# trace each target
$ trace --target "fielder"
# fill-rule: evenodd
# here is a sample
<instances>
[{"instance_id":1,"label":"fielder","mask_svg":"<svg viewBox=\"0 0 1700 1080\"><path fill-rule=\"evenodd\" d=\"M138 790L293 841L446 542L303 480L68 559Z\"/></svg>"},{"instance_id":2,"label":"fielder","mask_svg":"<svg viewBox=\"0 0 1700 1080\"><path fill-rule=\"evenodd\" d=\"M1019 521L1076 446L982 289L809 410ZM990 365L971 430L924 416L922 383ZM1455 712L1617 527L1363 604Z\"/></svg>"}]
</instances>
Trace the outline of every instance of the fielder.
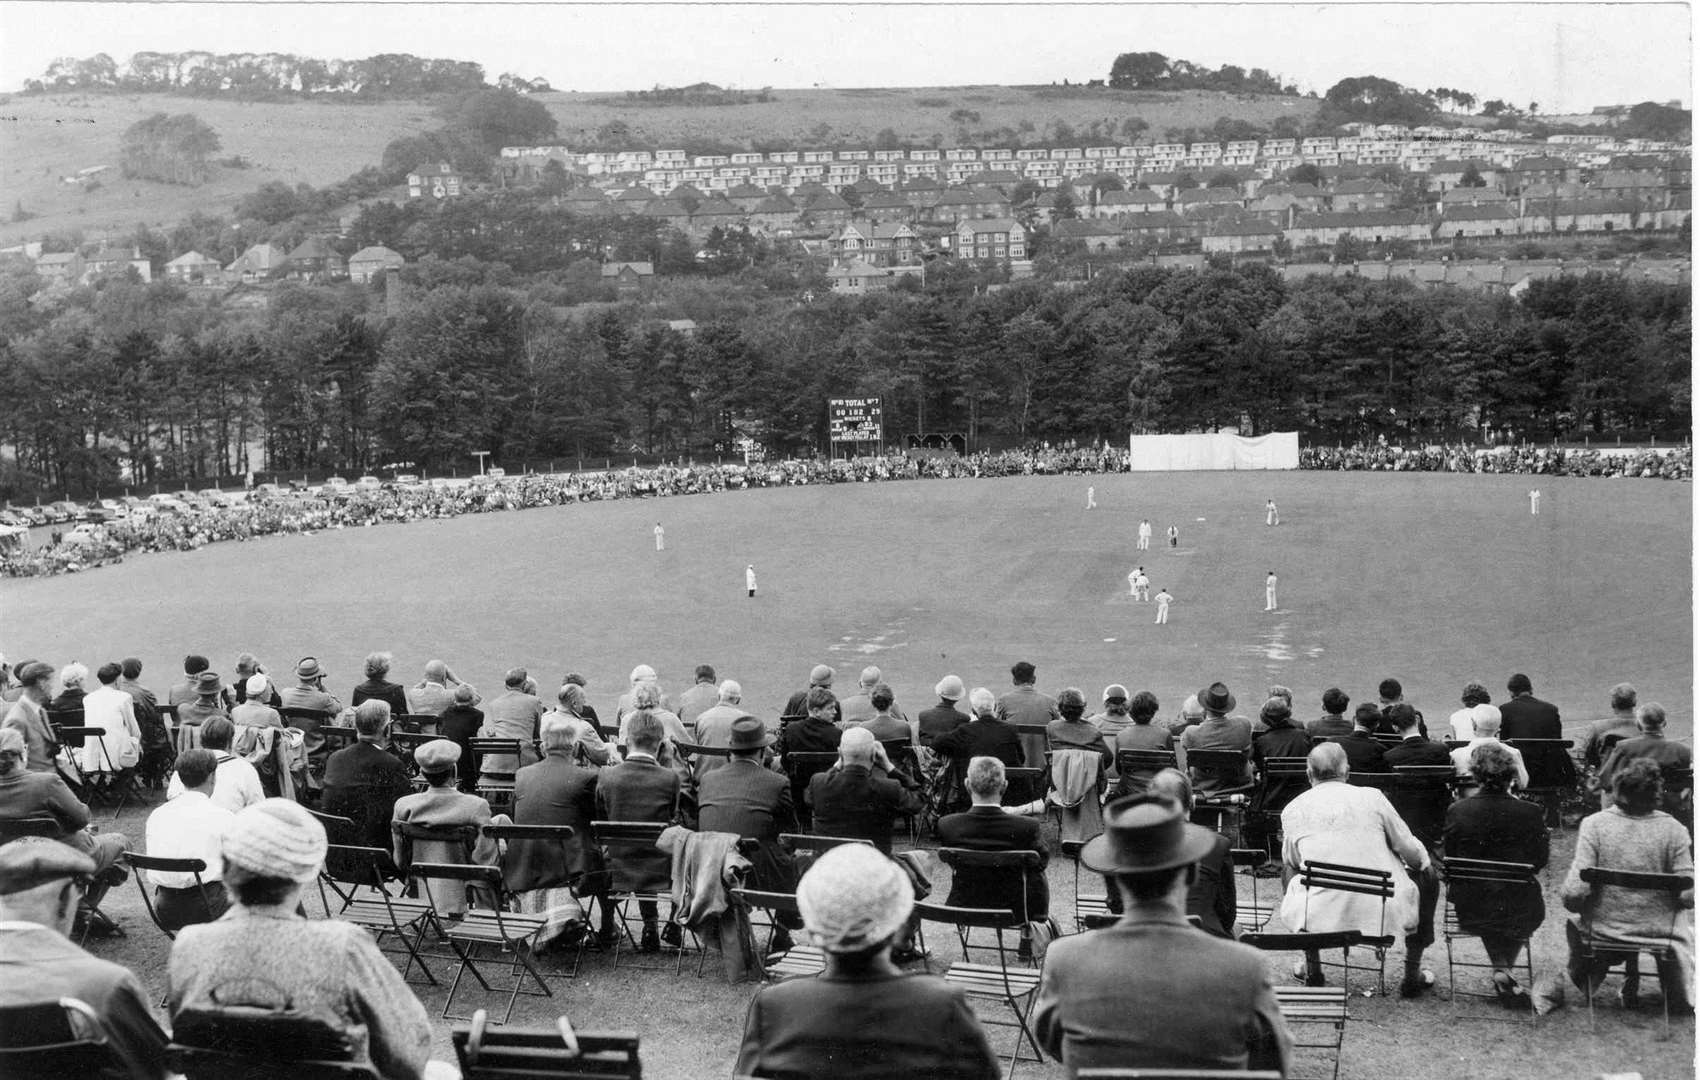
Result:
<instances>
[{"instance_id":1,"label":"fielder","mask_svg":"<svg viewBox=\"0 0 1700 1080\"><path fill-rule=\"evenodd\" d=\"M1136 599L1141 602L1149 602L1151 598L1149 588L1149 578L1144 571L1142 566L1136 568L1134 584Z\"/></svg>"},{"instance_id":2,"label":"fielder","mask_svg":"<svg viewBox=\"0 0 1700 1080\"><path fill-rule=\"evenodd\" d=\"M653 530L655 541L655 550L659 552L665 550L664 530L661 523L657 522Z\"/></svg>"},{"instance_id":3,"label":"fielder","mask_svg":"<svg viewBox=\"0 0 1700 1080\"><path fill-rule=\"evenodd\" d=\"M1097 504L1095 500L1095 487L1089 486L1086 496L1086 509L1088 510L1097 508Z\"/></svg>"},{"instance_id":4,"label":"fielder","mask_svg":"<svg viewBox=\"0 0 1700 1080\"><path fill-rule=\"evenodd\" d=\"M1279 524L1279 513L1275 502L1271 499L1266 501L1266 526L1275 526Z\"/></svg>"},{"instance_id":5,"label":"fielder","mask_svg":"<svg viewBox=\"0 0 1700 1080\"><path fill-rule=\"evenodd\" d=\"M1148 550L1152 539L1152 528L1149 520L1142 519L1138 527L1138 540L1136 546L1138 550Z\"/></svg>"},{"instance_id":6,"label":"fielder","mask_svg":"<svg viewBox=\"0 0 1700 1080\"><path fill-rule=\"evenodd\" d=\"M1275 611L1277 607L1277 577L1274 571L1270 571L1266 578L1266 612Z\"/></svg>"},{"instance_id":7,"label":"fielder","mask_svg":"<svg viewBox=\"0 0 1700 1080\"><path fill-rule=\"evenodd\" d=\"M1164 589L1160 589L1155 599L1158 606L1155 624L1160 625L1166 624L1168 620L1169 607L1175 598Z\"/></svg>"},{"instance_id":8,"label":"fielder","mask_svg":"<svg viewBox=\"0 0 1700 1080\"><path fill-rule=\"evenodd\" d=\"M1167 530L1168 544L1170 548L1178 548L1178 543L1179 531L1177 525L1171 524Z\"/></svg>"},{"instance_id":9,"label":"fielder","mask_svg":"<svg viewBox=\"0 0 1700 1080\"><path fill-rule=\"evenodd\" d=\"M756 574L752 563L746 567L746 580L747 596L751 598L755 597L757 590Z\"/></svg>"},{"instance_id":10,"label":"fielder","mask_svg":"<svg viewBox=\"0 0 1700 1080\"><path fill-rule=\"evenodd\" d=\"M1138 580L1139 574L1137 569L1129 573L1128 580L1130 587L1130 596L1137 597L1138 589Z\"/></svg>"},{"instance_id":11,"label":"fielder","mask_svg":"<svg viewBox=\"0 0 1700 1080\"><path fill-rule=\"evenodd\" d=\"M1541 492L1537 489L1533 489L1529 491L1530 511L1531 515L1539 516L1540 511L1540 506Z\"/></svg>"}]
</instances>

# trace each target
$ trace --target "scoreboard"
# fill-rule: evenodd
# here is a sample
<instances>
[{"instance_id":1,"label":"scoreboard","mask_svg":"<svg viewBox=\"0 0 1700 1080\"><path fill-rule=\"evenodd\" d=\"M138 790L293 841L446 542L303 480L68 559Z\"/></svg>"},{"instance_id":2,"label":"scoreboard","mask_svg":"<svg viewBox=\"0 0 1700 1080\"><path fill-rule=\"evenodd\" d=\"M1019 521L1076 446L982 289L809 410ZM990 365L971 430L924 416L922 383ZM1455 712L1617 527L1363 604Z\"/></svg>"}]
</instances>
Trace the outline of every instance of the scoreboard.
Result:
<instances>
[{"instance_id":1,"label":"scoreboard","mask_svg":"<svg viewBox=\"0 0 1700 1080\"><path fill-rule=\"evenodd\" d=\"M883 431L881 397L867 397L863 398L839 398L829 399L829 438L831 442L882 442Z\"/></svg>"}]
</instances>

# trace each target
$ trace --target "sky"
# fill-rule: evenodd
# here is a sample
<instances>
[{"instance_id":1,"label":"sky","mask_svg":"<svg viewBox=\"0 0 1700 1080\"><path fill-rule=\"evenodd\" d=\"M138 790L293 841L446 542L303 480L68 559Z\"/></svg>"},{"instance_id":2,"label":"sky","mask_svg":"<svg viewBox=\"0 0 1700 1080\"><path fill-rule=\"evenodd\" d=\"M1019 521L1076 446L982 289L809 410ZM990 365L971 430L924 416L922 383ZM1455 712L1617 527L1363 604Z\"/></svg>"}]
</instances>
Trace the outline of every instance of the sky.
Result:
<instances>
[{"instance_id":1,"label":"sky","mask_svg":"<svg viewBox=\"0 0 1700 1080\"><path fill-rule=\"evenodd\" d=\"M1553 114L1646 100L1692 102L1693 51L1690 9L1675 3L1132 4L1014 3L1001 4L631 3L308 3L229 0L153 3L0 1L0 91L17 89L57 56L107 53L120 62L137 51L283 52L345 60L391 51L480 62L491 79L503 72L546 77L556 89L614 91L707 82L744 88L1030 84L1103 78L1120 51L1153 51L1203 64L1262 67L1319 94L1341 78L1372 73L1418 89L1450 87Z\"/></svg>"}]
</instances>

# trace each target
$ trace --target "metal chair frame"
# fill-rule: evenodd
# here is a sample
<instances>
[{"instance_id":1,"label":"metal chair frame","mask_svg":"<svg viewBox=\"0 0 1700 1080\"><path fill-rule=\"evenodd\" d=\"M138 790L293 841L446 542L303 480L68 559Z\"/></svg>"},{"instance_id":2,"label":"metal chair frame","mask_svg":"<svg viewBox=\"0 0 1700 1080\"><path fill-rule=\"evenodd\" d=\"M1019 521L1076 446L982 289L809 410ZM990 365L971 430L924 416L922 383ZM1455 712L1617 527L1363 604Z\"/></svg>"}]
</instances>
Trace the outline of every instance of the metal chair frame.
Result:
<instances>
[{"instance_id":1,"label":"metal chair frame","mask_svg":"<svg viewBox=\"0 0 1700 1080\"><path fill-rule=\"evenodd\" d=\"M575 1031L566 1015L558 1016L554 1028L511 1028L492 1033L486 1011L475 1011L469 1026L455 1026L451 1036L463 1080L527 1080L545 1077L554 1080L642 1080L638 1033L627 1031Z\"/></svg>"},{"instance_id":2,"label":"metal chair frame","mask_svg":"<svg viewBox=\"0 0 1700 1080\"><path fill-rule=\"evenodd\" d=\"M741 888L733 888L730 895L752 910L762 910L769 913L768 940L762 951L763 961L762 973L765 979L776 980L792 977L808 977L820 974L825 968L824 952L812 946L794 945L789 949L775 952L772 944L782 917L801 918L795 893L784 893Z\"/></svg>"},{"instance_id":3,"label":"metal chair frame","mask_svg":"<svg viewBox=\"0 0 1700 1080\"><path fill-rule=\"evenodd\" d=\"M1593 957L1597 951L1634 955L1646 954L1658 962L1674 962L1676 958L1675 937L1677 922L1683 915L1679 906L1673 899L1670 928L1665 946L1658 946L1639 943L1616 942L1595 932L1593 925L1595 894L1586 902L1578 925L1584 956ZM1592 886L1609 886L1633 890L1676 894L1694 887L1693 875L1638 872L1586 866L1579 871L1582 881ZM1666 1036L1670 1035L1670 1009L1668 992L1661 986ZM1593 993L1587 992L1590 1028L1594 1028L1596 1021Z\"/></svg>"},{"instance_id":4,"label":"metal chair frame","mask_svg":"<svg viewBox=\"0 0 1700 1080\"><path fill-rule=\"evenodd\" d=\"M1394 892L1392 873L1343 864L1307 861L1300 866L1299 879L1306 889L1306 920L1308 924L1308 903L1312 889L1324 889L1378 897L1380 901L1379 932L1373 936L1358 934L1359 944L1372 950L1377 959L1378 993L1386 995L1385 966L1387 951L1395 942L1394 936L1386 933L1386 907ZM1348 975L1351 969L1349 947L1343 950L1342 968ZM1372 970L1365 966L1358 966L1357 970ZM1323 966L1335 966L1325 962Z\"/></svg>"},{"instance_id":5,"label":"metal chair frame","mask_svg":"<svg viewBox=\"0 0 1700 1080\"><path fill-rule=\"evenodd\" d=\"M1080 855L1087 841L1063 841L1060 845L1061 852L1073 861L1075 899L1074 904L1074 916L1077 932L1084 932L1114 924L1120 917L1110 911L1108 893L1083 893L1081 889L1081 870Z\"/></svg>"},{"instance_id":6,"label":"metal chair frame","mask_svg":"<svg viewBox=\"0 0 1700 1080\"><path fill-rule=\"evenodd\" d=\"M113 761L105 741L105 729L97 726L71 726L60 724L56 733L65 745L81 749L88 739L94 739L105 767L91 772L84 770L75 754L70 755L91 808L96 801L113 805L112 820L116 820L137 784L136 769L120 770Z\"/></svg>"},{"instance_id":7,"label":"metal chair frame","mask_svg":"<svg viewBox=\"0 0 1700 1080\"><path fill-rule=\"evenodd\" d=\"M1456 968L1492 970L1492 964L1458 959L1455 953L1455 943L1480 936L1460 928L1451 892L1454 884L1522 884L1540 887L1531 864L1447 857L1440 860L1447 889L1443 927L1443 936L1447 952L1449 992L1455 1006L1461 997L1485 998L1498 997L1478 991L1459 991L1456 984ZM1520 939L1527 989L1532 991L1535 985L1531 936L1526 934ZM1455 1017L1463 1019L1502 1021L1513 1019L1508 1016L1482 1016L1456 1011ZM1527 1019L1532 1023L1537 1018L1531 993Z\"/></svg>"},{"instance_id":8,"label":"metal chair frame","mask_svg":"<svg viewBox=\"0 0 1700 1080\"><path fill-rule=\"evenodd\" d=\"M290 1012L279 1012L255 1007L235 1006L212 1008L184 1008L173 1019L172 1042L165 1053L172 1068L190 1080L224 1080L231 1077L286 1076L293 1080L379 1080L380 1074L369 1061L358 1060L352 1036L317 1019Z\"/></svg>"},{"instance_id":9,"label":"metal chair frame","mask_svg":"<svg viewBox=\"0 0 1700 1080\"><path fill-rule=\"evenodd\" d=\"M33 1003L0 1008L0 1076L48 1080L82 1080L87 1077L104 1075L112 1069L128 1073L130 1064L110 1041L105 1023L90 1005L76 998L62 997Z\"/></svg>"},{"instance_id":10,"label":"metal chair frame","mask_svg":"<svg viewBox=\"0 0 1700 1080\"><path fill-rule=\"evenodd\" d=\"M1324 933L1248 933L1241 936L1240 942L1264 951L1287 952L1338 948L1342 950L1345 978L1341 987L1276 987L1275 992L1283 1017L1290 1027L1301 1024L1328 1025L1332 1037L1320 1042L1294 1042L1295 1048L1328 1051L1333 1055L1332 1078L1338 1080L1346 1022L1349 1018L1347 1004L1350 997L1350 971L1354 969L1347 962L1351 947L1365 943L1364 937L1355 930Z\"/></svg>"},{"instance_id":11,"label":"metal chair frame","mask_svg":"<svg viewBox=\"0 0 1700 1080\"><path fill-rule=\"evenodd\" d=\"M945 981L959 987L969 997L1003 1002L1014 1015L1014 1022L980 1017L982 1024L1018 1028L1016 1042L1011 1054L1006 1080L1012 1080L1017 1065L1024 1060L1043 1063L1044 1057L1029 1023L1041 976L1037 969L1012 969L1003 937L1004 930L1019 930L1022 916L1010 910L956 907L922 901L914 906L922 922L923 942L925 922L937 922L951 925L962 940L973 927L992 929L996 935L996 948L998 964L976 964L966 960L949 965L944 974ZM1024 1044L1032 1049L1033 1056L1027 1059L1022 1056ZM929 957L925 962L927 970L932 971Z\"/></svg>"},{"instance_id":12,"label":"metal chair frame","mask_svg":"<svg viewBox=\"0 0 1700 1080\"><path fill-rule=\"evenodd\" d=\"M565 845L578 834L571 826L527 825L491 825L482 826L482 833L497 843L500 864L504 873L504 897L517 895L506 890L505 877L511 840L534 840L559 844L562 866L566 864L569 854ZM572 881L563 880L560 886L567 889L579 905L586 918L585 932L580 933L571 967L559 975L568 978L576 977L586 948L595 937L588 930L589 904Z\"/></svg>"},{"instance_id":13,"label":"metal chair frame","mask_svg":"<svg viewBox=\"0 0 1700 1080\"><path fill-rule=\"evenodd\" d=\"M515 772L502 772L484 773L483 762L487 756L510 756L514 759L516 773L520 759L521 741L517 738L492 738L474 737L467 742L477 774L476 790L490 805L493 813L510 809L514 800Z\"/></svg>"},{"instance_id":14,"label":"metal chair frame","mask_svg":"<svg viewBox=\"0 0 1700 1080\"><path fill-rule=\"evenodd\" d=\"M1238 903L1236 908L1239 921L1257 931L1264 929L1273 918L1279 906L1280 890L1276 890L1275 898L1266 902L1260 899L1257 870L1272 861L1271 853L1261 848L1235 848L1230 850L1230 861L1236 867L1250 867L1253 872L1250 876L1252 896L1250 904Z\"/></svg>"},{"instance_id":15,"label":"metal chair frame","mask_svg":"<svg viewBox=\"0 0 1700 1080\"><path fill-rule=\"evenodd\" d=\"M478 967L474 955L480 946L492 946L500 953L511 953L510 974L512 985L502 1023L506 1023L521 992L536 996L554 996L533 959L536 941L546 922L541 916L522 915L505 911L506 896L500 868L466 863L423 863L413 863L408 873L423 882L427 897L435 906L431 890L431 880L452 880L484 885L496 893L498 900L492 910L468 909L460 920L445 927L445 935L460 961L440 1015L446 1019L472 1019L451 1015L452 1001L465 972L469 969L486 994L494 990ZM525 990L527 973L536 983L538 991Z\"/></svg>"},{"instance_id":16,"label":"metal chair frame","mask_svg":"<svg viewBox=\"0 0 1700 1080\"><path fill-rule=\"evenodd\" d=\"M380 848L333 844L328 847L326 861L318 878L321 902L325 905L327 916L361 926L371 932L381 950L385 936L393 934L401 941L409 957L401 973L405 982L413 964L417 963L429 984L435 987L438 983L426 964L422 950L426 933L434 930L440 941L446 933L432 905L429 901L390 896L388 885L405 881L390 852ZM368 872L371 877L339 877L331 869L334 864L341 871L358 868ZM332 913L325 892L326 886L343 900L342 908ZM356 891L363 886L371 890L370 897L363 897ZM352 886L346 895L339 889L339 883Z\"/></svg>"},{"instance_id":17,"label":"metal chair frame","mask_svg":"<svg viewBox=\"0 0 1700 1080\"><path fill-rule=\"evenodd\" d=\"M602 849L610 871L611 880L609 889L600 902L612 906L613 915L620 925L613 951L613 969L618 970L623 942L629 943L633 951L639 951L639 943L631 930L630 904L650 901L656 903L658 922L660 904L671 902L671 892L644 892L615 889L612 883L616 850L631 850L645 847L654 848L662 832L669 826L665 823L606 821L592 821L591 826L591 841ZM663 943L662 951L676 951L674 975L682 974L685 952L683 935L689 932L699 951L702 945L693 932L681 924L681 942L677 948Z\"/></svg>"},{"instance_id":18,"label":"metal chair frame","mask_svg":"<svg viewBox=\"0 0 1700 1080\"><path fill-rule=\"evenodd\" d=\"M984 851L952 847L940 847L936 853L941 861L955 873L962 869L972 869L1006 874L1019 881L1019 891L1011 885L1011 892L1019 892L1021 899L1020 909L1009 912L1016 918L1016 926L1023 926L1032 920L1027 904L1027 886L1030 874L1041 874L1041 855L1035 850ZM972 943L970 931L975 928L973 924L958 924L958 936L965 960L972 960L972 950L988 951L996 949L1001 953L1001 929L998 934L998 945Z\"/></svg>"}]
</instances>

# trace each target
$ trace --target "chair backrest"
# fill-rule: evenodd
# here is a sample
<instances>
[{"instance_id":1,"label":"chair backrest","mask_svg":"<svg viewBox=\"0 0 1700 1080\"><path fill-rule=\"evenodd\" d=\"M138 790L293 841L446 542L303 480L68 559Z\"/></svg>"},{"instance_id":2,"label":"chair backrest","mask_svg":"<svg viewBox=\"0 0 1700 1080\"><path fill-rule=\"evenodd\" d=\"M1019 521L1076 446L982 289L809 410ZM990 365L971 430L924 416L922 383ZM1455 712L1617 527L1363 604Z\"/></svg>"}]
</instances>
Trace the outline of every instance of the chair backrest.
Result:
<instances>
[{"instance_id":1,"label":"chair backrest","mask_svg":"<svg viewBox=\"0 0 1700 1080\"><path fill-rule=\"evenodd\" d=\"M1385 900L1393 896L1392 873L1337 863L1306 861L1301 865L1300 880L1307 887L1333 890L1379 897Z\"/></svg>"},{"instance_id":2,"label":"chair backrest","mask_svg":"<svg viewBox=\"0 0 1700 1080\"><path fill-rule=\"evenodd\" d=\"M1655 873L1623 870L1599 867L1584 867L1579 872L1581 880L1591 885L1610 886L1632 890L1677 893L1693 887L1694 883L1693 875Z\"/></svg>"},{"instance_id":3,"label":"chair backrest","mask_svg":"<svg viewBox=\"0 0 1700 1080\"><path fill-rule=\"evenodd\" d=\"M676 751L687 760L694 757L729 758L731 754L730 748L707 746L691 743L674 741L673 746Z\"/></svg>"},{"instance_id":4,"label":"chair backrest","mask_svg":"<svg viewBox=\"0 0 1700 1080\"><path fill-rule=\"evenodd\" d=\"M438 726L439 717L432 714L422 714L405 713L392 717L393 725L401 730L392 732L392 736L396 734L416 734L422 732L425 727L434 728ZM434 734L429 738L436 738Z\"/></svg>"},{"instance_id":5,"label":"chair backrest","mask_svg":"<svg viewBox=\"0 0 1700 1080\"><path fill-rule=\"evenodd\" d=\"M84 1080L112 1069L127 1071L127 1063L109 1041L104 1022L89 1005L75 998L62 998L0 1008L0 1076L48 1080Z\"/></svg>"},{"instance_id":6,"label":"chair backrest","mask_svg":"<svg viewBox=\"0 0 1700 1080\"><path fill-rule=\"evenodd\" d=\"M734 888L730 891L732 896L743 901L750 908L766 910L778 916L800 917L796 894L739 888Z\"/></svg>"},{"instance_id":7,"label":"chair backrest","mask_svg":"<svg viewBox=\"0 0 1700 1080\"><path fill-rule=\"evenodd\" d=\"M1078 861L1087 840L1062 840L1059 845L1061 853L1070 859Z\"/></svg>"},{"instance_id":8,"label":"chair backrest","mask_svg":"<svg viewBox=\"0 0 1700 1080\"><path fill-rule=\"evenodd\" d=\"M476 1011L470 1025L457 1025L451 1034L463 1080L519 1080L523 1078L548 1078L552 1080L589 1080L593 1078L642 1078L638 1034L628 1031L576 1031L565 1016L558 1017L554 1028L491 1028L485 1010Z\"/></svg>"},{"instance_id":9,"label":"chair backrest","mask_svg":"<svg viewBox=\"0 0 1700 1080\"><path fill-rule=\"evenodd\" d=\"M1536 884L1535 871L1532 864L1449 857L1441 859L1444 876L1449 885L1459 883L1498 884Z\"/></svg>"},{"instance_id":10,"label":"chair backrest","mask_svg":"<svg viewBox=\"0 0 1700 1080\"><path fill-rule=\"evenodd\" d=\"M794 857L800 854L817 856L832 848L846 844L857 844L873 846L871 841L865 839L838 837L808 834L780 833L775 841L782 852Z\"/></svg>"},{"instance_id":11,"label":"chair backrest","mask_svg":"<svg viewBox=\"0 0 1700 1080\"><path fill-rule=\"evenodd\" d=\"M1354 929L1341 931L1276 933L1250 932L1241 935L1239 942L1264 951L1284 952L1313 950L1317 951L1355 947L1363 944L1365 940L1362 934Z\"/></svg>"},{"instance_id":12,"label":"chair backrest","mask_svg":"<svg viewBox=\"0 0 1700 1080\"><path fill-rule=\"evenodd\" d=\"M24 837L41 837L56 839L63 835L64 831L56 819L45 816L33 816L21 818L0 820L0 845Z\"/></svg>"},{"instance_id":13,"label":"chair backrest","mask_svg":"<svg viewBox=\"0 0 1700 1080\"><path fill-rule=\"evenodd\" d=\"M319 1019L290 1011L247 1006L185 1007L172 1018L172 1043L167 1053L170 1063L190 1080L209 1080L245 1076L287 1076L292 1080L315 1080L346 1077L375 1078L381 1076L370 1063L357 1059L357 1044L351 1032L336 1028Z\"/></svg>"},{"instance_id":14,"label":"chair backrest","mask_svg":"<svg viewBox=\"0 0 1700 1080\"><path fill-rule=\"evenodd\" d=\"M280 715L285 721L296 720L308 721L321 726L336 715L332 712L310 708L285 706L278 710Z\"/></svg>"},{"instance_id":15,"label":"chair backrest","mask_svg":"<svg viewBox=\"0 0 1700 1080\"><path fill-rule=\"evenodd\" d=\"M434 741L440 737L434 734L407 732L409 731L392 731L389 736L393 746L403 751L406 762L411 766L413 753L421 746L428 742Z\"/></svg>"},{"instance_id":16,"label":"chair backrest","mask_svg":"<svg viewBox=\"0 0 1700 1080\"><path fill-rule=\"evenodd\" d=\"M1189 772L1208 774L1230 782L1243 780L1250 750L1227 750L1187 749L1186 756Z\"/></svg>"},{"instance_id":17,"label":"chair backrest","mask_svg":"<svg viewBox=\"0 0 1700 1080\"><path fill-rule=\"evenodd\" d=\"M1307 774L1308 758L1295 756L1293 757L1267 757L1262 760L1262 774L1269 779L1290 779L1305 778Z\"/></svg>"},{"instance_id":18,"label":"chair backrest","mask_svg":"<svg viewBox=\"0 0 1700 1080\"><path fill-rule=\"evenodd\" d=\"M360 827L349 817L309 809L309 813L320 822L326 831L328 844L356 845L360 837Z\"/></svg>"},{"instance_id":19,"label":"chair backrest","mask_svg":"<svg viewBox=\"0 0 1700 1080\"><path fill-rule=\"evenodd\" d=\"M333 880L345 884L370 886L382 893L384 884L401 880L403 875L391 852L381 848L356 845L330 844L327 849L323 873Z\"/></svg>"},{"instance_id":20,"label":"chair backrest","mask_svg":"<svg viewBox=\"0 0 1700 1080\"><path fill-rule=\"evenodd\" d=\"M923 901L915 904L914 911L922 920L949 924L958 927L979 927L995 929L1009 929L1019 927L1023 921L1020 914L1008 909L994 908L973 908L931 903Z\"/></svg>"},{"instance_id":21,"label":"chair backrest","mask_svg":"<svg viewBox=\"0 0 1700 1080\"><path fill-rule=\"evenodd\" d=\"M1397 778L1394 773L1358 772L1351 772L1347 778L1348 785L1362 787L1371 787L1386 792L1393 791L1397 783Z\"/></svg>"},{"instance_id":22,"label":"chair backrest","mask_svg":"<svg viewBox=\"0 0 1700 1080\"><path fill-rule=\"evenodd\" d=\"M520 740L516 738L499 738L475 737L468 740L468 747L475 765L482 767L482 759L486 756L509 756L517 758L520 753Z\"/></svg>"},{"instance_id":23,"label":"chair backrest","mask_svg":"<svg viewBox=\"0 0 1700 1080\"><path fill-rule=\"evenodd\" d=\"M1467 747L1470 741L1449 739L1444 741L1444 746L1449 753L1458 749Z\"/></svg>"},{"instance_id":24,"label":"chair backrest","mask_svg":"<svg viewBox=\"0 0 1700 1080\"><path fill-rule=\"evenodd\" d=\"M1232 865L1258 867L1268 863L1271 859L1270 853L1266 850L1261 848L1234 848L1229 850Z\"/></svg>"},{"instance_id":25,"label":"chair backrest","mask_svg":"<svg viewBox=\"0 0 1700 1080\"><path fill-rule=\"evenodd\" d=\"M1031 850L981 851L961 848L941 847L937 852L938 858L956 874L970 873L976 881L1008 881L1007 888L1000 888L1000 892L1012 897L1020 897L1021 909L1010 911L1022 922L1030 921L1030 914L1027 908L1027 887L1028 875L1040 872L1042 861L1038 852Z\"/></svg>"},{"instance_id":26,"label":"chair backrest","mask_svg":"<svg viewBox=\"0 0 1700 1080\"><path fill-rule=\"evenodd\" d=\"M1510 739L1505 742L1521 754L1530 779L1529 789L1563 788L1575 782L1576 776L1575 762L1570 753L1574 741L1566 739Z\"/></svg>"},{"instance_id":27,"label":"chair backrest","mask_svg":"<svg viewBox=\"0 0 1700 1080\"><path fill-rule=\"evenodd\" d=\"M421 840L455 843L460 845L461 856L464 861L470 861L473 847L478 833L478 827L474 825L444 826L432 826L403 821L392 822L392 833L399 839L400 871L404 874L410 873L414 842Z\"/></svg>"},{"instance_id":28,"label":"chair backrest","mask_svg":"<svg viewBox=\"0 0 1700 1080\"><path fill-rule=\"evenodd\" d=\"M178 720L178 706L174 704L159 703L157 708L162 717L168 718L171 725L175 726Z\"/></svg>"},{"instance_id":29,"label":"chair backrest","mask_svg":"<svg viewBox=\"0 0 1700 1080\"><path fill-rule=\"evenodd\" d=\"M1156 772L1166 768L1176 767L1177 759L1174 750L1153 750L1121 749L1116 752L1116 767L1119 774Z\"/></svg>"}]
</instances>

